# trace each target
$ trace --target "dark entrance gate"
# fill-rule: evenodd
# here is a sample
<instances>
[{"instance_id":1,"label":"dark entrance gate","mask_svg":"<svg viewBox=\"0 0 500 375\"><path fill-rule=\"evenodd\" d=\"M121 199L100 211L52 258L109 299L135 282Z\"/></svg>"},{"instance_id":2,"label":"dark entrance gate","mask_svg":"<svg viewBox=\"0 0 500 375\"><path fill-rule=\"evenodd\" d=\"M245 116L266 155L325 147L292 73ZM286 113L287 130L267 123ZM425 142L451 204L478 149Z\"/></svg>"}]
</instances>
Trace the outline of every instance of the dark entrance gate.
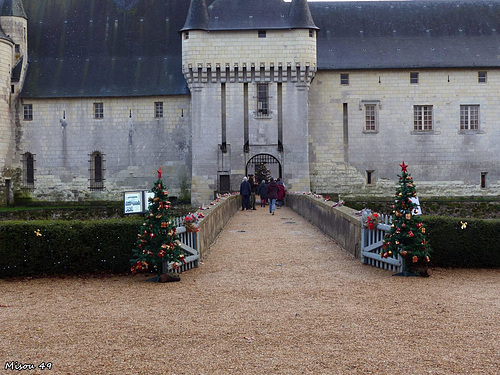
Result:
<instances>
[{"instance_id":1,"label":"dark entrance gate","mask_svg":"<svg viewBox=\"0 0 500 375\"><path fill-rule=\"evenodd\" d=\"M248 161L246 166L245 175L254 174L254 176L259 169L262 164L265 164L266 168L271 172L271 176L275 178L282 178L282 167L280 163L274 156L267 154L258 154L253 157Z\"/></svg>"}]
</instances>

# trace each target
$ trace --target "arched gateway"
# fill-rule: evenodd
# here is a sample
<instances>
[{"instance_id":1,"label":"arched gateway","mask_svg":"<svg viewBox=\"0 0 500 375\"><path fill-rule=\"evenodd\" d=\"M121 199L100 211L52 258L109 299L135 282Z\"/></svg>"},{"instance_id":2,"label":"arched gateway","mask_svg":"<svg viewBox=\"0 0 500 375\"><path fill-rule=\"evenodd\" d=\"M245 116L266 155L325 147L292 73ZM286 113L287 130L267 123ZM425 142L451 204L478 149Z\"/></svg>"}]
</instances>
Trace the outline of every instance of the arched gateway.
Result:
<instances>
[{"instance_id":1,"label":"arched gateway","mask_svg":"<svg viewBox=\"0 0 500 375\"><path fill-rule=\"evenodd\" d=\"M246 165L245 173L247 176L251 174L256 175L260 168L264 164L266 168L270 171L272 177L277 178L282 178L282 168L281 164L278 159L273 156L269 154L257 154L248 161Z\"/></svg>"}]
</instances>

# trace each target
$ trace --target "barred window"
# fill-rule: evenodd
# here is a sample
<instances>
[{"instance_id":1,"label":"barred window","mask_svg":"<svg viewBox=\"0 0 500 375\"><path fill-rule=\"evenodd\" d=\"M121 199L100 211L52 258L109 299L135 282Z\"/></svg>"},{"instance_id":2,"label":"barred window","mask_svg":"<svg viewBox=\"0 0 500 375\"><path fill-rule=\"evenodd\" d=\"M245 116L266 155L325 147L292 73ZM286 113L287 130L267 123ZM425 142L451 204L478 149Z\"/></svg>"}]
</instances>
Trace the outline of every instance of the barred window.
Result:
<instances>
[{"instance_id":1,"label":"barred window","mask_svg":"<svg viewBox=\"0 0 500 375\"><path fill-rule=\"evenodd\" d=\"M269 115L269 88L268 84L264 83L260 83L258 84L257 85L257 116L260 117L268 117Z\"/></svg>"},{"instance_id":2,"label":"barred window","mask_svg":"<svg viewBox=\"0 0 500 375\"><path fill-rule=\"evenodd\" d=\"M104 115L103 114L103 103L101 102L99 103L94 103L94 118L97 119L103 119Z\"/></svg>"},{"instance_id":3,"label":"barred window","mask_svg":"<svg viewBox=\"0 0 500 375\"><path fill-rule=\"evenodd\" d=\"M22 155L23 175L23 182L24 188L31 190L34 189L35 175L35 155L29 152L27 152Z\"/></svg>"},{"instance_id":4,"label":"barred window","mask_svg":"<svg viewBox=\"0 0 500 375\"><path fill-rule=\"evenodd\" d=\"M419 106L414 106L414 131L429 131L433 130L433 106L423 106L417 105Z\"/></svg>"},{"instance_id":5,"label":"barred window","mask_svg":"<svg viewBox=\"0 0 500 375\"><path fill-rule=\"evenodd\" d=\"M460 105L460 130L479 130L479 105Z\"/></svg>"},{"instance_id":6,"label":"barred window","mask_svg":"<svg viewBox=\"0 0 500 375\"><path fill-rule=\"evenodd\" d=\"M104 169L103 165L104 163L103 154L98 151L94 151L90 156L90 190L104 190Z\"/></svg>"},{"instance_id":7,"label":"barred window","mask_svg":"<svg viewBox=\"0 0 500 375\"><path fill-rule=\"evenodd\" d=\"M24 104L23 107L23 119L26 121L32 121L33 119L33 105L31 104Z\"/></svg>"},{"instance_id":8,"label":"barred window","mask_svg":"<svg viewBox=\"0 0 500 375\"><path fill-rule=\"evenodd\" d=\"M365 104L365 131L377 131L378 129L378 125L377 106L374 104Z\"/></svg>"},{"instance_id":9,"label":"barred window","mask_svg":"<svg viewBox=\"0 0 500 375\"><path fill-rule=\"evenodd\" d=\"M163 118L163 102L155 102L155 118Z\"/></svg>"}]
</instances>

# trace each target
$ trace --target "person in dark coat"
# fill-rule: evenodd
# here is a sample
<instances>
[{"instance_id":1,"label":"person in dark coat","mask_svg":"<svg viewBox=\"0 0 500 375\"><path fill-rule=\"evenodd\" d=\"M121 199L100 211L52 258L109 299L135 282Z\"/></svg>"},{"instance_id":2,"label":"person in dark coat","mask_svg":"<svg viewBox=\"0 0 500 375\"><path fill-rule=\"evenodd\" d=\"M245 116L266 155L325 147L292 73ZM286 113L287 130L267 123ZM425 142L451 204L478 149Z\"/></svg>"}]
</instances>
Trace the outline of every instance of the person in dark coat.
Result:
<instances>
[{"instance_id":1,"label":"person in dark coat","mask_svg":"<svg viewBox=\"0 0 500 375\"><path fill-rule=\"evenodd\" d=\"M282 207L284 204L284 198L286 194L286 191L285 186L281 180L280 178L277 179L278 191L278 195L276 205L277 203L278 208Z\"/></svg>"},{"instance_id":2,"label":"person in dark coat","mask_svg":"<svg viewBox=\"0 0 500 375\"><path fill-rule=\"evenodd\" d=\"M265 181L263 179L258 187L257 193L260 197L261 208L266 206L267 194L267 185Z\"/></svg>"},{"instance_id":3,"label":"person in dark coat","mask_svg":"<svg viewBox=\"0 0 500 375\"><path fill-rule=\"evenodd\" d=\"M249 182L248 181L247 177L244 177L242 182L240 186L240 194L242 197L242 211L246 209L249 210L250 208L250 204L251 186Z\"/></svg>"},{"instance_id":4,"label":"person in dark coat","mask_svg":"<svg viewBox=\"0 0 500 375\"><path fill-rule=\"evenodd\" d=\"M278 196L278 186L276 182L275 183L274 178L271 177L270 182L268 185L267 191L269 206L269 210L272 215L274 215L275 209L276 200Z\"/></svg>"},{"instance_id":5,"label":"person in dark coat","mask_svg":"<svg viewBox=\"0 0 500 375\"><path fill-rule=\"evenodd\" d=\"M251 190L250 203L250 207L252 210L256 210L255 206L256 202L257 183L255 182L254 177L253 175L248 175L250 176L248 180L249 184L250 182Z\"/></svg>"}]
</instances>

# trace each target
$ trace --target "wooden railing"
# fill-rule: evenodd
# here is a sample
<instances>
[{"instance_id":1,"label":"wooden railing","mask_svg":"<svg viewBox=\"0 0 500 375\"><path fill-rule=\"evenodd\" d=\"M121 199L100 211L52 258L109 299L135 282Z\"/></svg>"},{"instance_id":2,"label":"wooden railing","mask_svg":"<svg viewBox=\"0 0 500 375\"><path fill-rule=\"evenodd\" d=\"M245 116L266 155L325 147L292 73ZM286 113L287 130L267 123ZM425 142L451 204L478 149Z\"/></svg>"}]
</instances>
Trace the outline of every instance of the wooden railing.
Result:
<instances>
[{"instance_id":1,"label":"wooden railing","mask_svg":"<svg viewBox=\"0 0 500 375\"><path fill-rule=\"evenodd\" d=\"M181 264L175 269L172 267L172 263L163 262L162 267L162 273L172 272L176 273L180 273L199 266L200 258L200 245L198 232L188 232L184 226L182 225L184 217L173 218L173 223L177 226L176 231L180 241L182 250L186 254L184 259L185 263Z\"/></svg>"},{"instance_id":2,"label":"wooden railing","mask_svg":"<svg viewBox=\"0 0 500 375\"><path fill-rule=\"evenodd\" d=\"M364 220L361 221L362 228L361 233L361 259L362 263L374 266L380 268L392 271L399 272L403 272L403 258L399 253L391 257L385 258L381 255L385 252L382 247L384 236L390 231L390 216L386 215L381 215L381 223L379 223L375 229L369 229L363 225Z\"/></svg>"}]
</instances>

